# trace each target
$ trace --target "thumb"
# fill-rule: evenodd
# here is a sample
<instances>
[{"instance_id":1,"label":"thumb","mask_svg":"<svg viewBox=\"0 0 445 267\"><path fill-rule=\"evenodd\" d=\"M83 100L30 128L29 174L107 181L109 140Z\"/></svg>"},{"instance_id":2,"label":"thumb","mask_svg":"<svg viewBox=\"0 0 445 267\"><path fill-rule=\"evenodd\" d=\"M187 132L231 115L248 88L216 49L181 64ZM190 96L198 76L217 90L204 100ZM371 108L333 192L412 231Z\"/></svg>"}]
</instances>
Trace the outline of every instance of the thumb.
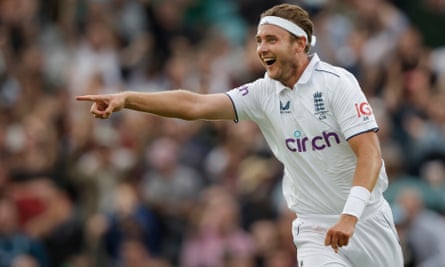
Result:
<instances>
[{"instance_id":1,"label":"thumb","mask_svg":"<svg viewBox=\"0 0 445 267\"><path fill-rule=\"evenodd\" d=\"M325 238L324 244L327 246L330 245L332 239L332 235L330 230L328 231L327 232Z\"/></svg>"},{"instance_id":2,"label":"thumb","mask_svg":"<svg viewBox=\"0 0 445 267\"><path fill-rule=\"evenodd\" d=\"M112 100L106 107L106 108L103 113L104 113L104 115L108 117L109 115L110 117L111 113L115 111L116 105Z\"/></svg>"}]
</instances>

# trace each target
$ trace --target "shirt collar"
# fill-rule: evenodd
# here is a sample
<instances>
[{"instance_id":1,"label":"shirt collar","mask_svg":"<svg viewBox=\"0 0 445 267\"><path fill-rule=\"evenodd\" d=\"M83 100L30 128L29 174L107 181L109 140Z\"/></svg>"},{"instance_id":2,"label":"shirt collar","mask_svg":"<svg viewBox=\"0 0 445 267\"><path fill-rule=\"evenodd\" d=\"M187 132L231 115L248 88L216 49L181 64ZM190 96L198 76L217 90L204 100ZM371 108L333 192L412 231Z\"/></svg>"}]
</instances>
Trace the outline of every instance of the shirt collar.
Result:
<instances>
[{"instance_id":1,"label":"shirt collar","mask_svg":"<svg viewBox=\"0 0 445 267\"><path fill-rule=\"evenodd\" d=\"M309 60L310 59L309 63L306 67L301 76L295 85L303 84L308 83L316 66L320 60L319 56L315 53L314 54L309 56ZM267 71L265 74L265 78L271 80L275 83L276 91L278 93L279 93L285 89L289 88L280 82L276 80L271 79L267 74Z\"/></svg>"}]
</instances>

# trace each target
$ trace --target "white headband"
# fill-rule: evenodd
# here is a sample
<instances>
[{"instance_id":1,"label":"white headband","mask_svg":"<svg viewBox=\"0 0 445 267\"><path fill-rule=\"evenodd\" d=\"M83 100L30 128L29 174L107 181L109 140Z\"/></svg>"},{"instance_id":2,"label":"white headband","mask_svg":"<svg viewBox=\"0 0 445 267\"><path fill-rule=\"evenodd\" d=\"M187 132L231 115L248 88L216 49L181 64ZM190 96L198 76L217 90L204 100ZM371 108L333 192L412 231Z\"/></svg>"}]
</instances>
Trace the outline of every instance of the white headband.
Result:
<instances>
[{"instance_id":1,"label":"white headband","mask_svg":"<svg viewBox=\"0 0 445 267\"><path fill-rule=\"evenodd\" d=\"M294 35L298 37L305 37L308 42L308 37L306 32L300 27L294 23L286 19L276 16L265 16L260 20L259 25L270 24L278 26L288 31ZM316 36L312 35L311 44L309 44L313 47L314 47L316 43Z\"/></svg>"}]
</instances>

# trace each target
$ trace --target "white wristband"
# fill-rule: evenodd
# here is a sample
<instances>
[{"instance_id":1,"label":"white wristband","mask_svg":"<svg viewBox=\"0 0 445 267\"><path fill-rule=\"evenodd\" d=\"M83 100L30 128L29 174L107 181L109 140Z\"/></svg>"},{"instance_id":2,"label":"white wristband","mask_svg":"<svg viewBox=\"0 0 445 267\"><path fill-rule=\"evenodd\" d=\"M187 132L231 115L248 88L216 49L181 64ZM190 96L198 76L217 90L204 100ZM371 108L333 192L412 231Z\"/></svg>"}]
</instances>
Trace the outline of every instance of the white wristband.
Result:
<instances>
[{"instance_id":1,"label":"white wristband","mask_svg":"<svg viewBox=\"0 0 445 267\"><path fill-rule=\"evenodd\" d=\"M348 198L344 206L344 208L342 214L347 214L352 215L358 218L360 218L361 215L371 195L370 191L364 187L360 186L353 186L350 191Z\"/></svg>"}]
</instances>

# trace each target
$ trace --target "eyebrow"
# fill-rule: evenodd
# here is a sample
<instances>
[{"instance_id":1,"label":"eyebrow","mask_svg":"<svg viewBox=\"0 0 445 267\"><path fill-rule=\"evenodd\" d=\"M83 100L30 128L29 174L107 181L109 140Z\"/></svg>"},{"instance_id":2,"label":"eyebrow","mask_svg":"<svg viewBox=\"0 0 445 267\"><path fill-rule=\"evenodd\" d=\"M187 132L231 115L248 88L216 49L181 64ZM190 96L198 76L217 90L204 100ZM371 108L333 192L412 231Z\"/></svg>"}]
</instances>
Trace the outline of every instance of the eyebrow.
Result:
<instances>
[{"instance_id":1,"label":"eyebrow","mask_svg":"<svg viewBox=\"0 0 445 267\"><path fill-rule=\"evenodd\" d=\"M267 34L263 36L257 34L255 35L256 39L261 38L265 38L265 39L273 37L274 38L278 38L278 35L274 34Z\"/></svg>"}]
</instances>

